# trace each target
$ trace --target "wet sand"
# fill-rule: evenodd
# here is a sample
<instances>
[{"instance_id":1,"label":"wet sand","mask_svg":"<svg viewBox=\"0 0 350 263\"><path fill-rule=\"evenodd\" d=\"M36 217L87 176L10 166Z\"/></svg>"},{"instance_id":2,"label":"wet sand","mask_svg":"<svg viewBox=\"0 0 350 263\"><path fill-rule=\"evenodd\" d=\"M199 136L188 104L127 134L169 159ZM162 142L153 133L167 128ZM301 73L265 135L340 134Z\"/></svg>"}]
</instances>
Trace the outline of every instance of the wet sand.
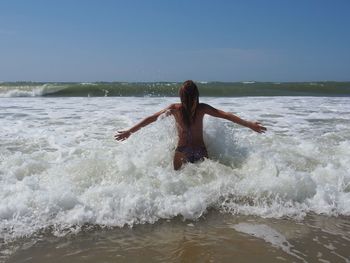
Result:
<instances>
[{"instance_id":1,"label":"wet sand","mask_svg":"<svg viewBox=\"0 0 350 263\"><path fill-rule=\"evenodd\" d=\"M45 262L184 262L316 262L350 262L350 217L334 217L315 215L309 215L302 220L286 219L267 219L249 216L235 216L212 211L197 221L184 221L179 218L168 220L162 220L154 224L137 225L132 228L104 228L93 226L86 226L77 233L69 233L62 237L56 236L51 233L39 233L34 236L15 241L2 247L2 259L6 262L34 262L38 263Z\"/></svg>"}]
</instances>

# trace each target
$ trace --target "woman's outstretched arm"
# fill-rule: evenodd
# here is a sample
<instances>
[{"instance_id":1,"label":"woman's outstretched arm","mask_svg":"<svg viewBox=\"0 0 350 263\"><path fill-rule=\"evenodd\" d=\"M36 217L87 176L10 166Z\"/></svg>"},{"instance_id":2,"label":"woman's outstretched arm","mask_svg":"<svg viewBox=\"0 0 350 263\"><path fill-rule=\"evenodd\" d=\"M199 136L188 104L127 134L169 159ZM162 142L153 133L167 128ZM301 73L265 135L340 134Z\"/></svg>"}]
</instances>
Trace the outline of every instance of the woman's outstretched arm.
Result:
<instances>
[{"instance_id":1,"label":"woman's outstretched arm","mask_svg":"<svg viewBox=\"0 0 350 263\"><path fill-rule=\"evenodd\" d=\"M174 104L171 104L171 105L164 109L144 119L140 122L134 126L127 130L123 131L117 131L117 134L114 135L115 139L119 141L122 141L126 139L133 133L134 133L143 127L144 127L156 121L160 115L165 114L163 113L168 113L168 115L172 114L172 110L174 109Z\"/></svg>"},{"instance_id":2,"label":"woman's outstretched arm","mask_svg":"<svg viewBox=\"0 0 350 263\"><path fill-rule=\"evenodd\" d=\"M235 115L231 113L220 110L213 107L207 104L203 103L204 113L205 113L214 117L222 118L233 122L238 124L249 128L259 133L264 133L267 129L258 122L252 122L244 120Z\"/></svg>"}]
</instances>

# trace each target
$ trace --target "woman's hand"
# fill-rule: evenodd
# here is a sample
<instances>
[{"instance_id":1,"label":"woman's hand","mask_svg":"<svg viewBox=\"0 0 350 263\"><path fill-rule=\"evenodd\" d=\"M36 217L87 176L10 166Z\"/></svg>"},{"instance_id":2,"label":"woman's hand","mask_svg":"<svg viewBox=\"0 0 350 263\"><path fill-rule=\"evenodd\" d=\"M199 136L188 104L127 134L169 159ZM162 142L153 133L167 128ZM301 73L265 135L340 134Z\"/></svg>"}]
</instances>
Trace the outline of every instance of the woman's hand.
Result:
<instances>
[{"instance_id":1,"label":"woman's hand","mask_svg":"<svg viewBox=\"0 0 350 263\"><path fill-rule=\"evenodd\" d=\"M266 129L267 131L266 127L262 126L261 123L257 122L250 122L249 126L248 127L256 132L261 133L265 133Z\"/></svg>"},{"instance_id":2,"label":"woman's hand","mask_svg":"<svg viewBox=\"0 0 350 263\"><path fill-rule=\"evenodd\" d=\"M132 133L128 130L126 131L117 131L117 134L114 135L115 139L115 140L122 141L126 140L131 134Z\"/></svg>"}]
</instances>

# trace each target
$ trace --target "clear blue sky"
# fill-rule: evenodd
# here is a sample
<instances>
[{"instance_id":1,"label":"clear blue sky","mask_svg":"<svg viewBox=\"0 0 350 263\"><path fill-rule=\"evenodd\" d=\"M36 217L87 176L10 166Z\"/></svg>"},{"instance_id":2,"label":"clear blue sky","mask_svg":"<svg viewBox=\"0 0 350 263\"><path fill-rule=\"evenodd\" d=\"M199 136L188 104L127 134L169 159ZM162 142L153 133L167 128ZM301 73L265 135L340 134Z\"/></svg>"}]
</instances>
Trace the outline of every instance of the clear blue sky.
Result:
<instances>
[{"instance_id":1,"label":"clear blue sky","mask_svg":"<svg viewBox=\"0 0 350 263\"><path fill-rule=\"evenodd\" d=\"M182 81L188 79L203 81L283 81L350 80L350 0L247 0L238 1L211 0L147 0L142 1L126 0L122 1L114 0L0 0L0 81Z\"/></svg>"}]
</instances>

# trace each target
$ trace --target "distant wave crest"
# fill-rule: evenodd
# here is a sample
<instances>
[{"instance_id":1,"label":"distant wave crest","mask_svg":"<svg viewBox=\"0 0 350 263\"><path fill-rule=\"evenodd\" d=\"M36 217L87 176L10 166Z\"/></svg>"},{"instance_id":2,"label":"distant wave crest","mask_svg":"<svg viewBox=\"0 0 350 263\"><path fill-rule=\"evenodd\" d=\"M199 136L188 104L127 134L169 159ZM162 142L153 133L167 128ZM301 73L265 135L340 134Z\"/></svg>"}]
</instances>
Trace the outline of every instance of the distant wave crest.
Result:
<instances>
[{"instance_id":1,"label":"distant wave crest","mask_svg":"<svg viewBox=\"0 0 350 263\"><path fill-rule=\"evenodd\" d=\"M99 82L91 83L86 82L80 83L25 83L0 83L0 97L32 97L45 96L68 97L91 97L122 96L152 97L163 96L178 96L178 90L182 83L159 82L149 83ZM222 82L198 82L201 96L216 97L262 96L350 96L350 82L315 82L283 83L263 82L258 82L251 81L247 82L236 82L232 83Z\"/></svg>"}]
</instances>

